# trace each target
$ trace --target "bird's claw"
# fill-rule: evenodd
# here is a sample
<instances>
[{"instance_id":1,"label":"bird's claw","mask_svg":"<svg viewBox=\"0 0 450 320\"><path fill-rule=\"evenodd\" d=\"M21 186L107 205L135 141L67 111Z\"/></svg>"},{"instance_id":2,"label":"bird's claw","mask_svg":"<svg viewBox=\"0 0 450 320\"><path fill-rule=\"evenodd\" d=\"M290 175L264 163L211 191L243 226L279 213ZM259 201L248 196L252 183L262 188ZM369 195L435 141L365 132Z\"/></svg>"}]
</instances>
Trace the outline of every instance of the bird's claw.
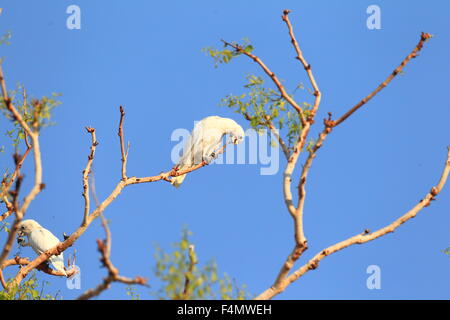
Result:
<instances>
[{"instance_id":1,"label":"bird's claw","mask_svg":"<svg viewBox=\"0 0 450 320\"><path fill-rule=\"evenodd\" d=\"M173 182L172 181L170 177L170 174L172 173L168 172L170 173L161 173L161 179L169 182Z\"/></svg>"}]
</instances>

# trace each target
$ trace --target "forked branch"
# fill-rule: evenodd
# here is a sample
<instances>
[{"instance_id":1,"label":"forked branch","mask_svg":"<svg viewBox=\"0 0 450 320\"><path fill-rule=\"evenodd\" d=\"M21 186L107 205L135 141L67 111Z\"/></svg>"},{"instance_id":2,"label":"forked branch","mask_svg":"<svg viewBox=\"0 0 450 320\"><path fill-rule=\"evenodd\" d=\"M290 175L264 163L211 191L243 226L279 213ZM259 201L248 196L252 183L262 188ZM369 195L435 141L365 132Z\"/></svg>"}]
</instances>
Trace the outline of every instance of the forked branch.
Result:
<instances>
[{"instance_id":1,"label":"forked branch","mask_svg":"<svg viewBox=\"0 0 450 320\"><path fill-rule=\"evenodd\" d=\"M147 285L147 280L143 278L138 276L134 278L128 278L124 277L119 274L119 270L115 267L111 261L110 257L111 249L111 234L106 218L102 215L101 217L102 221L102 225L105 231L106 236L106 240L97 240L98 251L100 252L102 265L108 270L108 274L99 285L92 289L90 289L85 292L76 299L81 300L87 300L99 295L104 291L110 287L111 283L118 282L130 285L136 284L141 285Z\"/></svg>"}]
</instances>

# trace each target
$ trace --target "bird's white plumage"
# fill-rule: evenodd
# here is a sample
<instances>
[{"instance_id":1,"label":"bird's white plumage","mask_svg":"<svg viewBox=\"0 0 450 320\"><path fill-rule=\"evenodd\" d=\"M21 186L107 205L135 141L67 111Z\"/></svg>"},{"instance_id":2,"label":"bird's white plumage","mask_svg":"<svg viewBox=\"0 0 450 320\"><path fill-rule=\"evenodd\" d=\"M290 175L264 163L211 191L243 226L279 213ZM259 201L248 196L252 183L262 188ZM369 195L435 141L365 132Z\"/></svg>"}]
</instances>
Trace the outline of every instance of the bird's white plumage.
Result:
<instances>
[{"instance_id":1,"label":"bird's white plumage","mask_svg":"<svg viewBox=\"0 0 450 320\"><path fill-rule=\"evenodd\" d=\"M233 143L237 144L242 141L245 135L243 128L233 120L228 118L224 118L217 116L211 116L203 119L196 124L188 140L184 146L182 155L178 162L178 169L182 170L193 166L199 164L203 161L210 162L217 156L216 153L221 146L223 137L225 135L229 135ZM185 178L186 174L172 178L172 183L175 187L179 187Z\"/></svg>"},{"instance_id":2,"label":"bird's white plumage","mask_svg":"<svg viewBox=\"0 0 450 320\"><path fill-rule=\"evenodd\" d=\"M37 222L35 220L29 219L30 220L25 220L20 223L18 233L19 237L27 236L28 240L28 243L18 241L21 246L31 246L34 251L39 255L51 248L55 246L61 241L48 230L44 228ZM51 256L49 260L55 268L57 270L62 272L67 275L65 271L64 264L64 259L62 252L59 256Z\"/></svg>"}]
</instances>

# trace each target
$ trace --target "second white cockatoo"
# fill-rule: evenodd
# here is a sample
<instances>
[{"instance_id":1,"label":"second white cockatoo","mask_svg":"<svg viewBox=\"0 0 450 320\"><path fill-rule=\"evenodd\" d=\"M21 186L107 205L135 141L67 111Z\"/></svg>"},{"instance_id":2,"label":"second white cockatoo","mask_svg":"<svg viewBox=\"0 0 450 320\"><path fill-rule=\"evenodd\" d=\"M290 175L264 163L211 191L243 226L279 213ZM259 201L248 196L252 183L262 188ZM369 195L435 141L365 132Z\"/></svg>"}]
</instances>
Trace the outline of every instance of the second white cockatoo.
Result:
<instances>
[{"instance_id":1,"label":"second white cockatoo","mask_svg":"<svg viewBox=\"0 0 450 320\"><path fill-rule=\"evenodd\" d=\"M199 164L204 161L209 163L216 158L224 136L229 135L231 142L235 144L239 143L244 139L245 133L242 127L233 120L228 118L224 118L217 116L209 116L196 123L189 138L183 148L182 154L177 165L178 170L182 170ZM178 187L181 185L186 176L185 174L175 177L173 177L171 182L173 186Z\"/></svg>"},{"instance_id":2,"label":"second white cockatoo","mask_svg":"<svg viewBox=\"0 0 450 320\"><path fill-rule=\"evenodd\" d=\"M18 242L20 246L31 246L34 251L39 255L51 248L55 246L61 241L48 230L42 227L39 223L31 219L22 221L19 225L18 234ZM54 268L62 273L67 276L64 265L64 261L63 252L59 255L50 257L49 260L52 264ZM22 238L27 235L28 243Z\"/></svg>"}]
</instances>

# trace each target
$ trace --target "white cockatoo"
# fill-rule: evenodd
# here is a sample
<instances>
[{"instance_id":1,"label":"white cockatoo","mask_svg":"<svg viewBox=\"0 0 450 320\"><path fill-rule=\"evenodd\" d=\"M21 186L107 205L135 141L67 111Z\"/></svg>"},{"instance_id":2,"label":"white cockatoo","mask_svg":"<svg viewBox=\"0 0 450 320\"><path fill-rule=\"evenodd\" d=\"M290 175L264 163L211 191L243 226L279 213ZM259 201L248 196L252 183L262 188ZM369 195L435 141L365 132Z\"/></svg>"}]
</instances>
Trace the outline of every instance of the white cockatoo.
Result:
<instances>
[{"instance_id":1,"label":"white cockatoo","mask_svg":"<svg viewBox=\"0 0 450 320\"><path fill-rule=\"evenodd\" d=\"M22 221L19 225L18 234L18 242L20 246L31 246L34 251L39 255L51 248L55 246L61 241L48 230L42 227L39 223L31 219ZM64 265L64 261L63 252L59 255L50 257L49 260L52 264L55 269L63 273L67 276ZM22 238L27 235L28 243Z\"/></svg>"},{"instance_id":2,"label":"white cockatoo","mask_svg":"<svg viewBox=\"0 0 450 320\"><path fill-rule=\"evenodd\" d=\"M244 139L245 133L242 127L233 120L228 118L224 118L217 116L209 116L196 123L190 136L183 148L182 154L177 165L178 170L182 170L199 164L204 161L209 163L216 158L217 152L221 146L224 135L229 135L230 141L235 144L239 143ZM178 188L184 180L186 175L181 175L172 178L172 185Z\"/></svg>"}]
</instances>

